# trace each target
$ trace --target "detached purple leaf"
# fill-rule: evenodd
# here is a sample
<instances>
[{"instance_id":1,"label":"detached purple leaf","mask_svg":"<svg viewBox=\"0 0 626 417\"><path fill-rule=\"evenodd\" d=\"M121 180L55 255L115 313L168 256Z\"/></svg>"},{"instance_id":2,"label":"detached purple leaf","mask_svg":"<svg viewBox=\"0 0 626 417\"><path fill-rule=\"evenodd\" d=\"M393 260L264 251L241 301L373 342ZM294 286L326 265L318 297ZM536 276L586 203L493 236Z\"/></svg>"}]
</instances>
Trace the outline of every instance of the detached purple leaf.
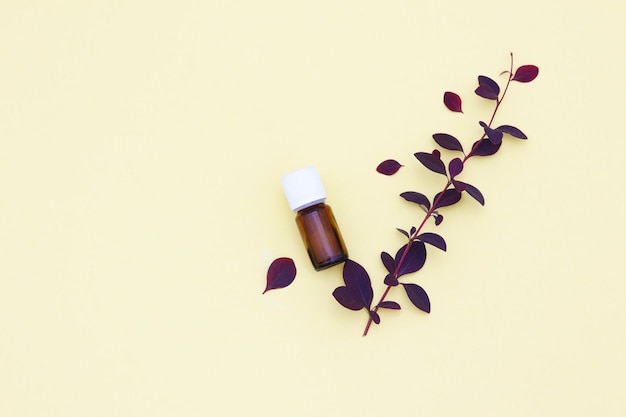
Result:
<instances>
[{"instance_id":1,"label":"detached purple leaf","mask_svg":"<svg viewBox=\"0 0 626 417\"><path fill-rule=\"evenodd\" d=\"M395 310L399 310L402 308L401 307L397 302L391 301L382 301L378 306L379 308L383 308Z\"/></svg>"},{"instance_id":2,"label":"detached purple leaf","mask_svg":"<svg viewBox=\"0 0 626 417\"><path fill-rule=\"evenodd\" d=\"M408 191L409 192L404 192L400 194L401 197L410 202L412 202L426 207L427 211L431 206L429 199L424 195L420 193L416 192Z\"/></svg>"},{"instance_id":3,"label":"detached purple leaf","mask_svg":"<svg viewBox=\"0 0 626 417\"><path fill-rule=\"evenodd\" d=\"M409 248L401 265L398 270L397 277L418 271L424 266L426 259L426 249L424 243L420 241L414 241ZM405 245L397 251L395 259L396 265L399 265L407 245Z\"/></svg>"},{"instance_id":4,"label":"detached purple leaf","mask_svg":"<svg viewBox=\"0 0 626 417\"><path fill-rule=\"evenodd\" d=\"M415 284L401 284L403 285L409 299L417 308L427 313L430 313L430 303L429 298L425 290L421 287Z\"/></svg>"},{"instance_id":5,"label":"detached purple leaf","mask_svg":"<svg viewBox=\"0 0 626 417\"><path fill-rule=\"evenodd\" d=\"M533 81L538 75L539 71L538 67L534 65L523 65L518 68L515 73L512 79L514 81L525 83Z\"/></svg>"},{"instance_id":6,"label":"detached purple leaf","mask_svg":"<svg viewBox=\"0 0 626 417\"><path fill-rule=\"evenodd\" d=\"M460 151L463 152L463 147L459 140L453 136L445 133L437 133L432 135L435 142L445 149L456 151Z\"/></svg>"},{"instance_id":7,"label":"detached purple leaf","mask_svg":"<svg viewBox=\"0 0 626 417\"><path fill-rule=\"evenodd\" d=\"M516 138L523 139L527 139L527 137L522 131L517 128L513 126L507 125L502 125L495 129L497 131L508 134Z\"/></svg>"},{"instance_id":8,"label":"detached purple leaf","mask_svg":"<svg viewBox=\"0 0 626 417\"><path fill-rule=\"evenodd\" d=\"M434 233L427 232L420 234L417 238L423 242L431 245L443 251L447 251L447 246L444 238L439 235Z\"/></svg>"},{"instance_id":9,"label":"detached purple leaf","mask_svg":"<svg viewBox=\"0 0 626 417\"><path fill-rule=\"evenodd\" d=\"M461 193L455 189L448 189L443 192L441 192L436 195L434 199L436 202L435 210L442 207L450 206L457 203L461 198Z\"/></svg>"},{"instance_id":10,"label":"detached purple leaf","mask_svg":"<svg viewBox=\"0 0 626 417\"><path fill-rule=\"evenodd\" d=\"M445 165L441 159L439 154L436 153L418 152L413 155L424 165L424 166L430 170L439 174L446 175L446 170Z\"/></svg>"},{"instance_id":11,"label":"detached purple leaf","mask_svg":"<svg viewBox=\"0 0 626 417\"><path fill-rule=\"evenodd\" d=\"M344 307L348 309L356 311L360 310L365 307L360 299L358 292L352 288L349 288L345 286L342 286L335 289L332 293L335 299Z\"/></svg>"},{"instance_id":12,"label":"detached purple leaf","mask_svg":"<svg viewBox=\"0 0 626 417\"><path fill-rule=\"evenodd\" d=\"M377 166L376 171L384 175L390 176L396 173L403 165L402 165L398 162L392 159L389 159L382 162Z\"/></svg>"},{"instance_id":13,"label":"detached purple leaf","mask_svg":"<svg viewBox=\"0 0 626 417\"><path fill-rule=\"evenodd\" d=\"M371 281L367 272L361 265L349 259L344 262L343 275L344 282L348 288L356 290L364 307L369 308L372 302L373 296L373 290L371 285Z\"/></svg>"},{"instance_id":14,"label":"detached purple leaf","mask_svg":"<svg viewBox=\"0 0 626 417\"><path fill-rule=\"evenodd\" d=\"M267 291L286 287L294 281L296 274L296 267L294 261L290 258L282 257L274 260L269 267L267 274L267 282L266 287L263 293L267 292Z\"/></svg>"},{"instance_id":15,"label":"detached purple leaf","mask_svg":"<svg viewBox=\"0 0 626 417\"><path fill-rule=\"evenodd\" d=\"M486 124L485 122L481 121L479 123L483 128L490 142L495 145L499 145L501 142L503 137L503 133L500 131L493 129Z\"/></svg>"},{"instance_id":16,"label":"detached purple leaf","mask_svg":"<svg viewBox=\"0 0 626 417\"><path fill-rule=\"evenodd\" d=\"M479 85L475 92L478 96L491 100L497 100L500 90L499 85L492 79L488 77L480 75L478 78Z\"/></svg>"},{"instance_id":17,"label":"detached purple leaf","mask_svg":"<svg viewBox=\"0 0 626 417\"><path fill-rule=\"evenodd\" d=\"M381 251L381 260L387 271L391 274L394 272L395 268L395 262L392 256L388 253L383 251L382 253Z\"/></svg>"},{"instance_id":18,"label":"detached purple leaf","mask_svg":"<svg viewBox=\"0 0 626 417\"><path fill-rule=\"evenodd\" d=\"M451 178L453 178L460 174L463 170L463 163L461 159L459 158L455 158L450 161L449 166L449 173Z\"/></svg>"},{"instance_id":19,"label":"detached purple leaf","mask_svg":"<svg viewBox=\"0 0 626 417\"><path fill-rule=\"evenodd\" d=\"M501 143L495 145L489 140L482 140L474 143L473 147L474 147L473 155L478 156L487 156L495 154L501 147Z\"/></svg>"},{"instance_id":20,"label":"detached purple leaf","mask_svg":"<svg viewBox=\"0 0 626 417\"><path fill-rule=\"evenodd\" d=\"M459 95L453 92L446 91L443 100L446 107L450 110L454 112L462 112L462 101Z\"/></svg>"}]
</instances>

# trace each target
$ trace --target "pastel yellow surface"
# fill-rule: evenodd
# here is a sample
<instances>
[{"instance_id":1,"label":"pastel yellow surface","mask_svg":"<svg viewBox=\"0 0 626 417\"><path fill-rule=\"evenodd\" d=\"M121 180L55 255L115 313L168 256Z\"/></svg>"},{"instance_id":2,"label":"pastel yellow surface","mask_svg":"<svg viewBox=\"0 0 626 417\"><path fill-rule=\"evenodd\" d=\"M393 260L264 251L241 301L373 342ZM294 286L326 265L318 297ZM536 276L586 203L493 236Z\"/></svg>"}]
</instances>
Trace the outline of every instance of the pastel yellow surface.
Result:
<instances>
[{"instance_id":1,"label":"pastel yellow surface","mask_svg":"<svg viewBox=\"0 0 626 417\"><path fill-rule=\"evenodd\" d=\"M2 1L0 5L0 417L61 416L626 416L626 289L624 257L626 227L622 180L626 153L626 63L623 1L329 1ZM529 136L528 142L508 140L497 157L472 160L462 175L486 194L485 208L468 199L444 212L447 221L437 230L448 240L448 253L431 251L424 270L409 278L430 292L432 314L417 312L399 291L390 296L405 306L401 312L383 312L382 323L362 339L366 315L341 308L330 294L341 282L341 268L317 273L311 268L280 186L281 174L311 163L319 168L352 258L369 269L377 298L384 289L380 251L395 251L403 242L394 227L408 228L420 221L420 211L396 196L406 190L434 193L442 185L413 159L412 153L433 149L432 133L451 132L469 146L480 132L477 121L488 117L492 105L472 94L478 73L496 78L508 65L511 50L518 64L537 64L542 72L534 83L512 85L496 122L516 125ZM294 257L299 271L291 287L261 295L269 262L280 255ZM464 97L464 115L447 112L440 99L447 89ZM382 177L373 168L388 157L406 165L395 177Z\"/></svg>"}]
</instances>

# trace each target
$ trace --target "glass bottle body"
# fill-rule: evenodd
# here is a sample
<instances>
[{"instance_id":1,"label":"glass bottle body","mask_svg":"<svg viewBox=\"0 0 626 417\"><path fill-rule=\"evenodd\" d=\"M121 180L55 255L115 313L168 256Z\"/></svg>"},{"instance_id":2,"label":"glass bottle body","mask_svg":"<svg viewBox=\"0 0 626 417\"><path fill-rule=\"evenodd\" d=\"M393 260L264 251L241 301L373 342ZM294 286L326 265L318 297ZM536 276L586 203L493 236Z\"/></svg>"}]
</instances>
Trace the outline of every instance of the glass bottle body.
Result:
<instances>
[{"instance_id":1,"label":"glass bottle body","mask_svg":"<svg viewBox=\"0 0 626 417\"><path fill-rule=\"evenodd\" d=\"M346 247L331 208L324 203L319 203L297 211L296 222L310 258L315 269L319 271L342 262L348 259L348 255Z\"/></svg>"}]
</instances>

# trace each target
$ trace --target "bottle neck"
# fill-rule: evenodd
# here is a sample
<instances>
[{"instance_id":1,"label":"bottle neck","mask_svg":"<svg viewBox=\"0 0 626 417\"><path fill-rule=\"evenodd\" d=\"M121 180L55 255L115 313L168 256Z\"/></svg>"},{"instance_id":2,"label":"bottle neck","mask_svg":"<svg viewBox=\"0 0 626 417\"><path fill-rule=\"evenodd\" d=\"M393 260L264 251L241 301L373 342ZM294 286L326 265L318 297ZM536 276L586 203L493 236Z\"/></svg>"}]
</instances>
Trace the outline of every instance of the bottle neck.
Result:
<instances>
[{"instance_id":1,"label":"bottle neck","mask_svg":"<svg viewBox=\"0 0 626 417\"><path fill-rule=\"evenodd\" d=\"M298 209L294 210L294 212L299 213L305 211L311 211L309 210L320 208L325 206L325 199L315 201L298 208Z\"/></svg>"}]
</instances>

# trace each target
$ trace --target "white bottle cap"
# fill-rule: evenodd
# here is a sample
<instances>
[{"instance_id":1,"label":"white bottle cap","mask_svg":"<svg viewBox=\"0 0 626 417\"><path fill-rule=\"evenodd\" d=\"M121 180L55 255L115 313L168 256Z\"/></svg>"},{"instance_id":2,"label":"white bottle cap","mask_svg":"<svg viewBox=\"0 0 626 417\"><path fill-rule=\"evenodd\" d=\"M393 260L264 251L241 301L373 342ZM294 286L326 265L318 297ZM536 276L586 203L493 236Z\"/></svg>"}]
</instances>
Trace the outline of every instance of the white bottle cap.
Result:
<instances>
[{"instance_id":1,"label":"white bottle cap","mask_svg":"<svg viewBox=\"0 0 626 417\"><path fill-rule=\"evenodd\" d=\"M315 167L311 166L294 171L283 176L282 181L282 185L286 196L292 211L297 212L305 208L325 201L326 195L321 179Z\"/></svg>"}]
</instances>

